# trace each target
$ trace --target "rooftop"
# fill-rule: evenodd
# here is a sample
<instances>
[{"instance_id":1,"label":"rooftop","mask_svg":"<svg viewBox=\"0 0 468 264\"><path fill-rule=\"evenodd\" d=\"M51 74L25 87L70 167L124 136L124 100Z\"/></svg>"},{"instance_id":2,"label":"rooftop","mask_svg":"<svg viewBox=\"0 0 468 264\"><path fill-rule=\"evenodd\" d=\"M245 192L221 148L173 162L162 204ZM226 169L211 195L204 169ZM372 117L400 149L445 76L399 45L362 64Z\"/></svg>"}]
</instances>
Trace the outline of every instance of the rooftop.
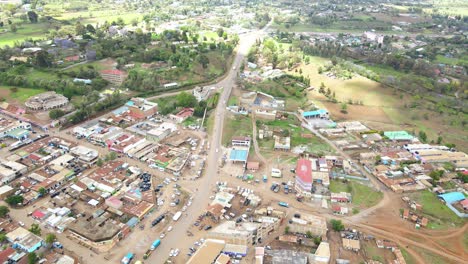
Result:
<instances>
[{"instance_id":1,"label":"rooftop","mask_svg":"<svg viewBox=\"0 0 468 264\"><path fill-rule=\"evenodd\" d=\"M225 246L225 241L221 240L209 239L207 239L199 248L196 252L187 262L187 264L209 263L212 263L217 257L224 248Z\"/></svg>"},{"instance_id":2,"label":"rooftop","mask_svg":"<svg viewBox=\"0 0 468 264\"><path fill-rule=\"evenodd\" d=\"M248 150L240 149L232 149L230 153L230 160L233 161L241 161L245 162L247 161L248 153L249 153Z\"/></svg>"}]
</instances>

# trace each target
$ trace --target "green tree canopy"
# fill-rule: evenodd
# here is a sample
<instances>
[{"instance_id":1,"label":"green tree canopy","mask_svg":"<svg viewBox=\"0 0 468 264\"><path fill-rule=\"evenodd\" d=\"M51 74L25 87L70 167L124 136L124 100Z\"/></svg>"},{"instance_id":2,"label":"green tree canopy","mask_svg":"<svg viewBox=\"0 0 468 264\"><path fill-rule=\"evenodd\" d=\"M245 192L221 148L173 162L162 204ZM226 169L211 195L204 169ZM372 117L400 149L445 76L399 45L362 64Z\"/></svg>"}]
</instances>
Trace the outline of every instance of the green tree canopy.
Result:
<instances>
[{"instance_id":1,"label":"green tree canopy","mask_svg":"<svg viewBox=\"0 0 468 264\"><path fill-rule=\"evenodd\" d=\"M14 195L7 197L5 200L9 205L14 206L15 206L23 202L24 201L24 197L20 195Z\"/></svg>"},{"instance_id":2,"label":"green tree canopy","mask_svg":"<svg viewBox=\"0 0 468 264\"><path fill-rule=\"evenodd\" d=\"M32 224L29 230L32 233L36 235L40 236L42 231L39 225L40 224L33 223L35 224Z\"/></svg>"},{"instance_id":3,"label":"green tree canopy","mask_svg":"<svg viewBox=\"0 0 468 264\"><path fill-rule=\"evenodd\" d=\"M332 226L332 228L333 230L338 232L344 230L344 226L341 220L332 219L330 222Z\"/></svg>"},{"instance_id":4,"label":"green tree canopy","mask_svg":"<svg viewBox=\"0 0 468 264\"><path fill-rule=\"evenodd\" d=\"M8 215L9 211L9 208L6 206L0 206L0 217L6 217L4 216Z\"/></svg>"}]
</instances>

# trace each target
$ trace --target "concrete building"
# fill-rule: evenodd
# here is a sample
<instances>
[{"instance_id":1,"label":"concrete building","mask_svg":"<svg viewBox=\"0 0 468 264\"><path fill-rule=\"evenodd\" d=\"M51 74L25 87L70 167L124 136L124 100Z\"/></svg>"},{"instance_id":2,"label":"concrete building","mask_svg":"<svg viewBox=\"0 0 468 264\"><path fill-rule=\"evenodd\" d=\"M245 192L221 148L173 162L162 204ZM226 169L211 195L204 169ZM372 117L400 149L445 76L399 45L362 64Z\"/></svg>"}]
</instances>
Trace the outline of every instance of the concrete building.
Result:
<instances>
[{"instance_id":1,"label":"concrete building","mask_svg":"<svg viewBox=\"0 0 468 264\"><path fill-rule=\"evenodd\" d=\"M250 148L251 140L251 138L249 137L237 136L232 138L231 143L233 147L245 147Z\"/></svg>"},{"instance_id":2,"label":"concrete building","mask_svg":"<svg viewBox=\"0 0 468 264\"><path fill-rule=\"evenodd\" d=\"M64 107L69 103L68 98L62 95L52 91L47 92L43 93L30 97L25 103L25 106L30 110L36 111L45 110L57 109L58 108Z\"/></svg>"},{"instance_id":3,"label":"concrete building","mask_svg":"<svg viewBox=\"0 0 468 264\"><path fill-rule=\"evenodd\" d=\"M212 90L214 90L214 87L210 87L206 86L204 87L195 87L195 88L192 92L193 96L194 95L198 102L202 101L203 100L207 100L210 95Z\"/></svg>"},{"instance_id":4,"label":"concrete building","mask_svg":"<svg viewBox=\"0 0 468 264\"><path fill-rule=\"evenodd\" d=\"M102 78L108 81L113 84L118 85L122 84L125 78L125 74L124 72L117 69L113 69L109 70L102 70L100 73Z\"/></svg>"},{"instance_id":5,"label":"concrete building","mask_svg":"<svg viewBox=\"0 0 468 264\"><path fill-rule=\"evenodd\" d=\"M74 156L79 160L86 164L93 164L97 161L99 154L96 150L79 145L70 149L70 153Z\"/></svg>"},{"instance_id":6,"label":"concrete building","mask_svg":"<svg viewBox=\"0 0 468 264\"><path fill-rule=\"evenodd\" d=\"M213 229L208 233L208 237L214 239L224 240L227 244L231 244L249 246L265 237L266 237L267 233L273 230L274 223L270 223L266 222L262 223L245 222L237 223L234 221L227 221L221 224Z\"/></svg>"},{"instance_id":7,"label":"concrete building","mask_svg":"<svg viewBox=\"0 0 468 264\"><path fill-rule=\"evenodd\" d=\"M284 151L289 151L291 147L290 144L290 137L282 137L277 136L273 137L275 138L274 148L275 150Z\"/></svg>"},{"instance_id":8,"label":"concrete building","mask_svg":"<svg viewBox=\"0 0 468 264\"><path fill-rule=\"evenodd\" d=\"M22 175L27 171L27 167L24 165L17 162L5 160L6 159L0 159L0 181L2 184L6 184L12 181L18 177Z\"/></svg>"},{"instance_id":9,"label":"concrete building","mask_svg":"<svg viewBox=\"0 0 468 264\"><path fill-rule=\"evenodd\" d=\"M313 180L312 182L312 162L308 159L302 158L297 161L296 171L295 186L295 187L297 191L304 194L310 196L311 194Z\"/></svg>"},{"instance_id":10,"label":"concrete building","mask_svg":"<svg viewBox=\"0 0 468 264\"><path fill-rule=\"evenodd\" d=\"M5 137L19 140L23 140L27 138L29 136L31 128L32 128L30 123L26 122L19 121L15 121L5 126L1 126L0 129L0 138L5 138Z\"/></svg>"},{"instance_id":11,"label":"concrete building","mask_svg":"<svg viewBox=\"0 0 468 264\"><path fill-rule=\"evenodd\" d=\"M29 231L21 227L19 227L14 230L6 234L7 240L11 243L12 243L14 247L18 248L28 253L33 252L41 247L43 243L43 241L40 237L35 235Z\"/></svg>"},{"instance_id":12,"label":"concrete building","mask_svg":"<svg viewBox=\"0 0 468 264\"><path fill-rule=\"evenodd\" d=\"M226 242L222 240L210 239L206 239L206 240L198 249L195 253L187 262L187 264L211 263L215 262L215 261L220 254L223 249L224 249Z\"/></svg>"},{"instance_id":13,"label":"concrete building","mask_svg":"<svg viewBox=\"0 0 468 264\"><path fill-rule=\"evenodd\" d=\"M322 264L329 263L331 254L330 253L330 246L328 242L321 242L314 255L314 259L316 264Z\"/></svg>"},{"instance_id":14,"label":"concrete building","mask_svg":"<svg viewBox=\"0 0 468 264\"><path fill-rule=\"evenodd\" d=\"M305 234L309 231L315 236L321 236L326 234L328 229L327 230L327 226L326 219L323 217L313 215L303 214L302 213L301 218L292 218L292 224L289 224L290 230L290 232L295 233L300 233Z\"/></svg>"},{"instance_id":15,"label":"concrete building","mask_svg":"<svg viewBox=\"0 0 468 264\"><path fill-rule=\"evenodd\" d=\"M130 111L131 115L138 119L147 118L157 113L158 109L158 104L154 102L149 101L143 98L132 98L131 100L126 103L126 105Z\"/></svg>"},{"instance_id":16,"label":"concrete building","mask_svg":"<svg viewBox=\"0 0 468 264\"><path fill-rule=\"evenodd\" d=\"M302 116L306 119L328 119L329 117L328 111L327 111L324 109L318 109L320 110L310 111L306 111L302 113Z\"/></svg>"}]
</instances>

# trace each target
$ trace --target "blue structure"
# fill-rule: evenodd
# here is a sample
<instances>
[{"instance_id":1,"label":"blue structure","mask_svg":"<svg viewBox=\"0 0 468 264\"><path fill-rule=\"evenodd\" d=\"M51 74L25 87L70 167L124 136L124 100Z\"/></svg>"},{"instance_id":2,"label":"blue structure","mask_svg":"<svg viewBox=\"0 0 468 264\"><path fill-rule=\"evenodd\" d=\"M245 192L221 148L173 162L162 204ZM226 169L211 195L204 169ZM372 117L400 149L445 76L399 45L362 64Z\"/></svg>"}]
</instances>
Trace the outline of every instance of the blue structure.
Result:
<instances>
[{"instance_id":1,"label":"blue structure","mask_svg":"<svg viewBox=\"0 0 468 264\"><path fill-rule=\"evenodd\" d=\"M132 228L136 226L139 221L138 217L133 217L125 224L128 226Z\"/></svg>"},{"instance_id":2,"label":"blue structure","mask_svg":"<svg viewBox=\"0 0 468 264\"><path fill-rule=\"evenodd\" d=\"M311 111L307 111L302 114L305 119L322 118L328 118L328 112L324 109L318 109L320 110Z\"/></svg>"},{"instance_id":3,"label":"blue structure","mask_svg":"<svg viewBox=\"0 0 468 264\"><path fill-rule=\"evenodd\" d=\"M128 111L128 107L124 106L121 107L111 112L115 115L119 115L127 111Z\"/></svg>"},{"instance_id":4,"label":"blue structure","mask_svg":"<svg viewBox=\"0 0 468 264\"><path fill-rule=\"evenodd\" d=\"M249 153L247 149L232 149L230 153L230 158L229 156L230 161L237 162L242 162L246 163L247 161L248 155Z\"/></svg>"},{"instance_id":5,"label":"blue structure","mask_svg":"<svg viewBox=\"0 0 468 264\"><path fill-rule=\"evenodd\" d=\"M439 198L444 200L447 204L451 204L465 199L465 196L460 192L449 192L451 193L447 193L439 195L438 196Z\"/></svg>"}]
</instances>

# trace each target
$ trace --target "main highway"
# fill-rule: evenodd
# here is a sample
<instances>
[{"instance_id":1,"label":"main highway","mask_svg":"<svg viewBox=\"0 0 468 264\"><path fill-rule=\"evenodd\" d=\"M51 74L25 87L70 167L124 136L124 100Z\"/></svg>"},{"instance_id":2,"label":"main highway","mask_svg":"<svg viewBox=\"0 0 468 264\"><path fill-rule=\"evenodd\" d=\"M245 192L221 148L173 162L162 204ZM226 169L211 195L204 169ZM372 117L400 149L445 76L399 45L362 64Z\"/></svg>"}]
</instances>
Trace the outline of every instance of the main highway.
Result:
<instances>
[{"instance_id":1,"label":"main highway","mask_svg":"<svg viewBox=\"0 0 468 264\"><path fill-rule=\"evenodd\" d=\"M148 258L148 263L164 263L169 256L170 249L177 248L181 249L181 254L185 254L187 249L190 244L186 232L208 204L211 191L218 177L218 166L221 153L221 141L223 129L224 118L229 97L233 88L236 84L239 68L247 54L250 48L256 40L264 36L268 24L265 28L248 33L240 36L239 45L236 50L235 57L227 75L219 82L213 86L224 88L219 98L218 104L214 112L215 116L213 130L214 131L210 131L209 146L206 171L204 176L200 180L196 181L198 191L195 192L192 204L187 210L187 216L183 216L178 222L173 224L174 228L172 232L168 233L157 250Z\"/></svg>"}]
</instances>

